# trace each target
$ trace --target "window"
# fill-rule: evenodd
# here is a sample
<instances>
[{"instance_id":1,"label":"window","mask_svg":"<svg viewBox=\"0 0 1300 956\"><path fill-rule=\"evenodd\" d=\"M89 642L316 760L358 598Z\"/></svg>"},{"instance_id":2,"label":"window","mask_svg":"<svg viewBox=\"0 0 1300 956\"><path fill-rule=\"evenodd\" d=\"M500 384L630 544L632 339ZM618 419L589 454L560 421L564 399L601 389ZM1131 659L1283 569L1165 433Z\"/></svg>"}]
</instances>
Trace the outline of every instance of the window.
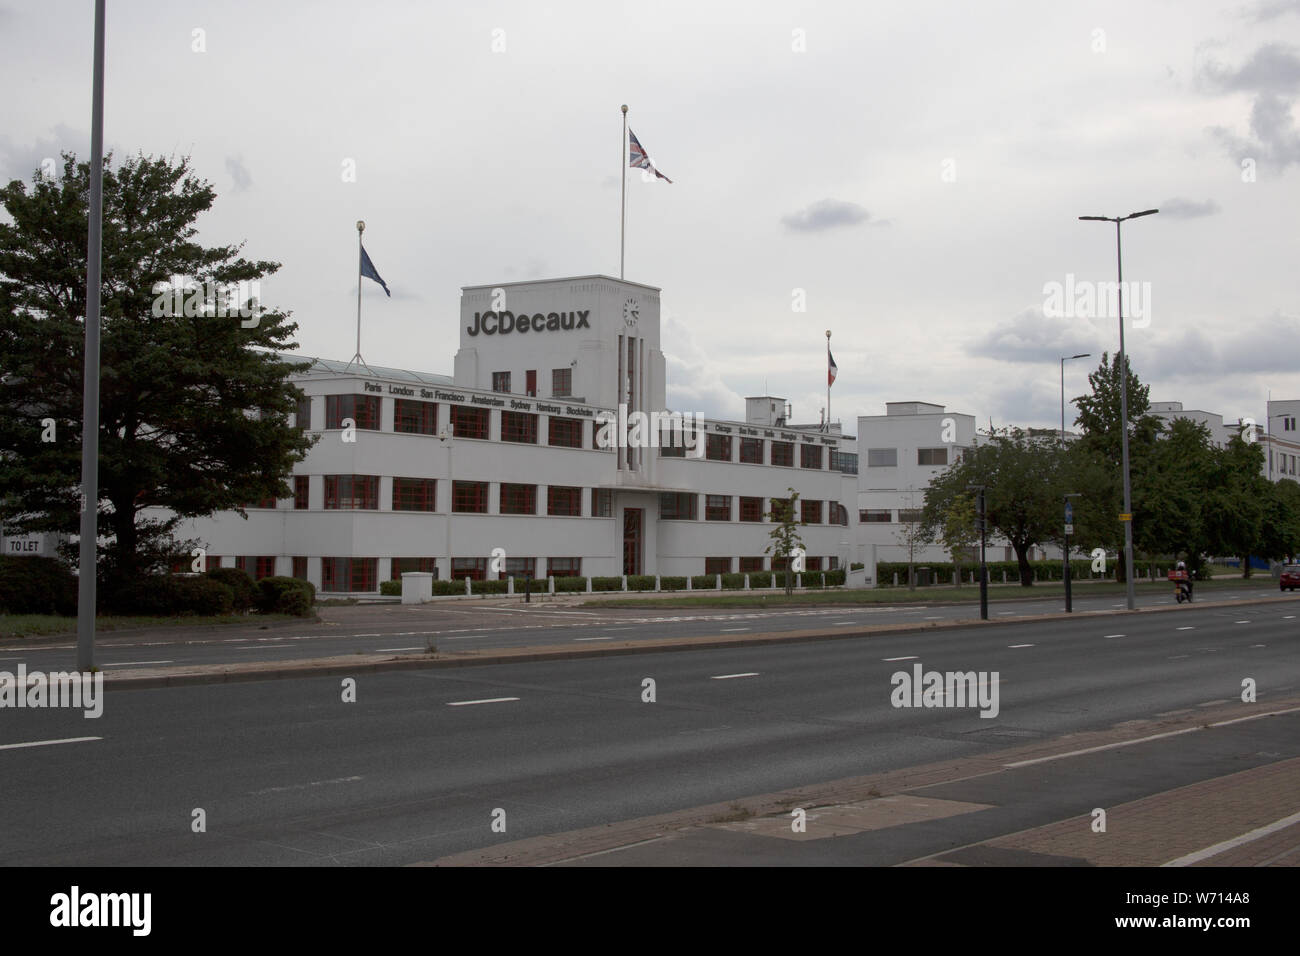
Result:
<instances>
[{"instance_id":1,"label":"window","mask_svg":"<svg viewBox=\"0 0 1300 956\"><path fill-rule=\"evenodd\" d=\"M706 495L706 520L713 521L731 521L731 496L717 495Z\"/></svg>"},{"instance_id":2,"label":"window","mask_svg":"<svg viewBox=\"0 0 1300 956\"><path fill-rule=\"evenodd\" d=\"M739 558L739 572L746 573L760 572L764 570L764 558L760 556L756 557L743 557Z\"/></svg>"},{"instance_id":3,"label":"window","mask_svg":"<svg viewBox=\"0 0 1300 956\"><path fill-rule=\"evenodd\" d=\"M946 466L948 463L947 448L941 447L939 448L924 448L918 449L918 455L917 464L921 466Z\"/></svg>"},{"instance_id":4,"label":"window","mask_svg":"<svg viewBox=\"0 0 1300 956\"><path fill-rule=\"evenodd\" d=\"M536 444L538 436L538 416L535 414L503 411L501 422L501 441Z\"/></svg>"},{"instance_id":5,"label":"window","mask_svg":"<svg viewBox=\"0 0 1300 956\"><path fill-rule=\"evenodd\" d=\"M592 488L592 517L610 517L612 514L612 489Z\"/></svg>"},{"instance_id":6,"label":"window","mask_svg":"<svg viewBox=\"0 0 1300 956\"><path fill-rule=\"evenodd\" d=\"M436 510L436 480L430 479L394 477L392 492L392 511L417 511L432 512Z\"/></svg>"},{"instance_id":7,"label":"window","mask_svg":"<svg viewBox=\"0 0 1300 956\"><path fill-rule=\"evenodd\" d=\"M892 522L892 513L890 509L867 509L859 511L859 519L860 523L888 523Z\"/></svg>"},{"instance_id":8,"label":"window","mask_svg":"<svg viewBox=\"0 0 1300 956\"><path fill-rule=\"evenodd\" d=\"M489 409L458 405L451 405L450 410L450 421L452 425L455 438L487 439L489 435Z\"/></svg>"},{"instance_id":9,"label":"window","mask_svg":"<svg viewBox=\"0 0 1300 956\"><path fill-rule=\"evenodd\" d=\"M809 524L817 524L821 523L822 517L822 502L819 500L805 499L801 499L799 503L801 507L801 522Z\"/></svg>"},{"instance_id":10,"label":"window","mask_svg":"<svg viewBox=\"0 0 1300 956\"><path fill-rule=\"evenodd\" d=\"M899 523L919 523L922 519L923 512L922 509L899 509L898 516Z\"/></svg>"},{"instance_id":11,"label":"window","mask_svg":"<svg viewBox=\"0 0 1300 956\"><path fill-rule=\"evenodd\" d=\"M799 468L820 468L822 465L822 445L799 445Z\"/></svg>"},{"instance_id":12,"label":"window","mask_svg":"<svg viewBox=\"0 0 1300 956\"><path fill-rule=\"evenodd\" d=\"M510 393L510 381L511 373L507 371L502 372L492 372L492 391Z\"/></svg>"},{"instance_id":13,"label":"window","mask_svg":"<svg viewBox=\"0 0 1300 956\"><path fill-rule=\"evenodd\" d=\"M222 567L222 558L219 556L212 556L210 555L205 557L205 571L210 571Z\"/></svg>"},{"instance_id":14,"label":"window","mask_svg":"<svg viewBox=\"0 0 1300 956\"><path fill-rule=\"evenodd\" d=\"M242 507L247 508L273 509L276 505L276 499L273 497L264 497L254 502L250 502Z\"/></svg>"},{"instance_id":15,"label":"window","mask_svg":"<svg viewBox=\"0 0 1300 956\"><path fill-rule=\"evenodd\" d=\"M372 592L377 590L377 558L323 557L322 562L322 590L328 592Z\"/></svg>"},{"instance_id":16,"label":"window","mask_svg":"<svg viewBox=\"0 0 1300 956\"><path fill-rule=\"evenodd\" d=\"M830 449L830 469L846 474L858 475L858 455L854 453L843 452L836 449Z\"/></svg>"},{"instance_id":17,"label":"window","mask_svg":"<svg viewBox=\"0 0 1300 956\"><path fill-rule=\"evenodd\" d=\"M296 426L300 432L309 430L311 426L311 400L310 396L303 396L296 401L295 422Z\"/></svg>"},{"instance_id":18,"label":"window","mask_svg":"<svg viewBox=\"0 0 1300 956\"><path fill-rule=\"evenodd\" d=\"M868 468L887 467L897 467L897 448L873 448L868 450L868 458L867 462Z\"/></svg>"},{"instance_id":19,"label":"window","mask_svg":"<svg viewBox=\"0 0 1300 956\"><path fill-rule=\"evenodd\" d=\"M552 386L551 393L553 397L570 397L572 393L572 368L564 368L552 370Z\"/></svg>"},{"instance_id":20,"label":"window","mask_svg":"<svg viewBox=\"0 0 1300 956\"><path fill-rule=\"evenodd\" d=\"M537 393L537 375L536 370L528 370L525 372L526 380L525 392L527 396L536 397Z\"/></svg>"},{"instance_id":21,"label":"window","mask_svg":"<svg viewBox=\"0 0 1300 956\"><path fill-rule=\"evenodd\" d=\"M739 520L743 522L761 522L763 518L763 499L759 497L740 497L740 507Z\"/></svg>"},{"instance_id":22,"label":"window","mask_svg":"<svg viewBox=\"0 0 1300 956\"><path fill-rule=\"evenodd\" d=\"M673 444L673 433L666 430L661 433L660 442L660 457L673 457L684 458L686 450L683 444Z\"/></svg>"},{"instance_id":23,"label":"window","mask_svg":"<svg viewBox=\"0 0 1300 956\"><path fill-rule=\"evenodd\" d=\"M294 476L294 508L297 510L304 510L309 508L310 480L309 476Z\"/></svg>"},{"instance_id":24,"label":"window","mask_svg":"<svg viewBox=\"0 0 1300 956\"><path fill-rule=\"evenodd\" d=\"M550 417L548 423L548 444L552 446L576 448L582 448L583 422L579 419L556 417Z\"/></svg>"},{"instance_id":25,"label":"window","mask_svg":"<svg viewBox=\"0 0 1300 956\"><path fill-rule=\"evenodd\" d=\"M452 511L460 513L488 513L488 482L453 481L453 504Z\"/></svg>"},{"instance_id":26,"label":"window","mask_svg":"<svg viewBox=\"0 0 1300 956\"><path fill-rule=\"evenodd\" d=\"M593 421L591 432L591 448L604 451L614 451L617 438L617 427L614 421L599 421Z\"/></svg>"},{"instance_id":27,"label":"window","mask_svg":"<svg viewBox=\"0 0 1300 956\"><path fill-rule=\"evenodd\" d=\"M349 394L326 396L326 429L344 428L343 419L352 418L357 429L378 430L380 426L380 398L376 396Z\"/></svg>"},{"instance_id":28,"label":"window","mask_svg":"<svg viewBox=\"0 0 1300 956\"><path fill-rule=\"evenodd\" d=\"M390 579L400 581L402 573L409 572L413 573L418 572L432 573L437 579L437 567L435 558L425 558L413 557L401 558L393 557L391 561Z\"/></svg>"},{"instance_id":29,"label":"window","mask_svg":"<svg viewBox=\"0 0 1300 956\"><path fill-rule=\"evenodd\" d=\"M507 557L505 571L505 577L536 577L536 558L511 558Z\"/></svg>"},{"instance_id":30,"label":"window","mask_svg":"<svg viewBox=\"0 0 1300 956\"><path fill-rule=\"evenodd\" d=\"M306 556L294 556L292 559L292 576L298 580L308 580L308 560Z\"/></svg>"},{"instance_id":31,"label":"window","mask_svg":"<svg viewBox=\"0 0 1300 956\"><path fill-rule=\"evenodd\" d=\"M774 441L770 443L771 453L771 465L778 466L793 467L794 463L793 444L788 442L780 442Z\"/></svg>"},{"instance_id":32,"label":"window","mask_svg":"<svg viewBox=\"0 0 1300 956\"><path fill-rule=\"evenodd\" d=\"M536 485L503 483L500 486L500 502L499 513L504 514L513 514L536 515Z\"/></svg>"},{"instance_id":33,"label":"window","mask_svg":"<svg viewBox=\"0 0 1300 956\"><path fill-rule=\"evenodd\" d=\"M400 433L436 435L437 407L436 403L405 399L396 399L394 407L394 431Z\"/></svg>"},{"instance_id":34,"label":"window","mask_svg":"<svg viewBox=\"0 0 1300 956\"><path fill-rule=\"evenodd\" d=\"M457 581L462 581L467 577L475 581L481 581L486 579L487 568L488 562L486 558L453 558L452 565L452 578Z\"/></svg>"},{"instance_id":35,"label":"window","mask_svg":"<svg viewBox=\"0 0 1300 956\"><path fill-rule=\"evenodd\" d=\"M739 459L741 463L754 463L763 464L763 440L755 438L741 438L740 442Z\"/></svg>"},{"instance_id":36,"label":"window","mask_svg":"<svg viewBox=\"0 0 1300 956\"><path fill-rule=\"evenodd\" d=\"M834 522L842 526L848 527L849 522L849 513L846 507L835 502L834 507L835 514Z\"/></svg>"},{"instance_id":37,"label":"window","mask_svg":"<svg viewBox=\"0 0 1300 956\"><path fill-rule=\"evenodd\" d=\"M730 461L732 441L730 436L713 434L708 434L706 438L706 456L707 460L724 461Z\"/></svg>"},{"instance_id":38,"label":"window","mask_svg":"<svg viewBox=\"0 0 1300 956\"><path fill-rule=\"evenodd\" d=\"M558 558L549 558L547 562L547 575L555 577L576 577L581 576L581 558L575 557L560 557Z\"/></svg>"},{"instance_id":39,"label":"window","mask_svg":"<svg viewBox=\"0 0 1300 956\"><path fill-rule=\"evenodd\" d=\"M326 475L325 480L325 508L345 510L378 510L378 476L353 475Z\"/></svg>"},{"instance_id":40,"label":"window","mask_svg":"<svg viewBox=\"0 0 1300 956\"><path fill-rule=\"evenodd\" d=\"M690 493L660 493L660 519L674 519L697 520L697 495Z\"/></svg>"},{"instance_id":41,"label":"window","mask_svg":"<svg viewBox=\"0 0 1300 956\"><path fill-rule=\"evenodd\" d=\"M822 559L819 557L806 557L805 560L804 568L806 572L818 572L822 570Z\"/></svg>"},{"instance_id":42,"label":"window","mask_svg":"<svg viewBox=\"0 0 1300 956\"><path fill-rule=\"evenodd\" d=\"M578 487L558 486L552 485L548 486L547 499L548 515L557 516L581 516L582 512L581 500L582 496L582 489Z\"/></svg>"},{"instance_id":43,"label":"window","mask_svg":"<svg viewBox=\"0 0 1300 956\"><path fill-rule=\"evenodd\" d=\"M711 558L705 557L705 574L710 575L729 574L731 569L731 557L713 557Z\"/></svg>"}]
</instances>

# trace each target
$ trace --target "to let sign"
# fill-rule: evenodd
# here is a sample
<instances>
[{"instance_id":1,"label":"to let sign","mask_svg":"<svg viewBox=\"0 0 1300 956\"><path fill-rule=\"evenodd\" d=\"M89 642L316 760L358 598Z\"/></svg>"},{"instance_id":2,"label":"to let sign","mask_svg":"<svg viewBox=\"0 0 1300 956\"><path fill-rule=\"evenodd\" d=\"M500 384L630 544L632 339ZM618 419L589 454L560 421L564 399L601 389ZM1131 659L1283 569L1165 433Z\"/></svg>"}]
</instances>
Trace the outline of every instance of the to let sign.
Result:
<instances>
[{"instance_id":1,"label":"to let sign","mask_svg":"<svg viewBox=\"0 0 1300 956\"><path fill-rule=\"evenodd\" d=\"M7 555L37 556L42 554L42 540L40 535L30 535L18 537L8 537L4 539L3 553Z\"/></svg>"}]
</instances>

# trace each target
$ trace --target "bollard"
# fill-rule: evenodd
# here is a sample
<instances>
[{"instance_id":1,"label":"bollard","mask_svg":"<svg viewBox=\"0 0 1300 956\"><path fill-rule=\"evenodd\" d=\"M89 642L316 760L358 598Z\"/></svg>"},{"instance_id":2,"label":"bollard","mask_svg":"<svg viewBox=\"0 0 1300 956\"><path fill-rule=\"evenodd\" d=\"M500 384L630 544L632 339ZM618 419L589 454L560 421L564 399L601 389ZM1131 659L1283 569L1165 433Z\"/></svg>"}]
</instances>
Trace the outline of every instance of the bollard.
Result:
<instances>
[{"instance_id":1,"label":"bollard","mask_svg":"<svg viewBox=\"0 0 1300 956\"><path fill-rule=\"evenodd\" d=\"M716 587L715 589L720 591L722 590L721 575L715 575L716 583Z\"/></svg>"},{"instance_id":2,"label":"bollard","mask_svg":"<svg viewBox=\"0 0 1300 956\"><path fill-rule=\"evenodd\" d=\"M654 591L658 593L661 589L660 575L656 574L655 577L655 584Z\"/></svg>"},{"instance_id":3,"label":"bollard","mask_svg":"<svg viewBox=\"0 0 1300 956\"><path fill-rule=\"evenodd\" d=\"M750 579L749 574L745 574L743 586L744 590L750 590Z\"/></svg>"},{"instance_id":4,"label":"bollard","mask_svg":"<svg viewBox=\"0 0 1300 956\"><path fill-rule=\"evenodd\" d=\"M531 574L525 574L525 603L531 603Z\"/></svg>"},{"instance_id":5,"label":"bollard","mask_svg":"<svg viewBox=\"0 0 1300 956\"><path fill-rule=\"evenodd\" d=\"M471 578L467 575L464 580L465 584L465 592L467 596L472 595Z\"/></svg>"}]
</instances>

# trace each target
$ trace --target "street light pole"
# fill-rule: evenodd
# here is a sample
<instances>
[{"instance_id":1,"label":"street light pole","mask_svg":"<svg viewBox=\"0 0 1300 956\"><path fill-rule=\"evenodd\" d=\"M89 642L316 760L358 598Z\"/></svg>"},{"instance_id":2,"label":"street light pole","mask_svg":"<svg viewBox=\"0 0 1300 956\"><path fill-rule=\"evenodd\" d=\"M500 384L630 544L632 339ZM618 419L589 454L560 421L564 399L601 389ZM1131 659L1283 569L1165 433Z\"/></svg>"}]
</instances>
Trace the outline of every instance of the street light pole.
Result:
<instances>
[{"instance_id":1,"label":"street light pole","mask_svg":"<svg viewBox=\"0 0 1300 956\"><path fill-rule=\"evenodd\" d=\"M448 507L445 524L445 552L447 556L447 579L450 583L453 579L451 542L451 525L454 508L454 485L452 463L454 428L453 424L449 421L440 432L438 436L440 441L447 450L448 475L447 479L448 493Z\"/></svg>"},{"instance_id":2,"label":"street light pole","mask_svg":"<svg viewBox=\"0 0 1300 956\"><path fill-rule=\"evenodd\" d=\"M1082 353L1067 357L1061 357L1060 362L1061 402L1061 433L1060 440L1064 445L1065 427L1064 379L1063 374L1064 361L1077 359L1091 357L1091 353Z\"/></svg>"},{"instance_id":3,"label":"street light pole","mask_svg":"<svg viewBox=\"0 0 1300 956\"><path fill-rule=\"evenodd\" d=\"M1122 300L1123 296L1121 228L1122 221L1159 213L1156 208L1119 217L1081 216L1079 220L1114 222L1116 226L1118 286L1117 295L1119 317L1121 382L1121 428L1124 513L1120 516L1125 528L1125 566L1127 610L1134 610L1136 605L1133 558L1132 510L1129 453L1127 399L1127 368Z\"/></svg>"}]
</instances>

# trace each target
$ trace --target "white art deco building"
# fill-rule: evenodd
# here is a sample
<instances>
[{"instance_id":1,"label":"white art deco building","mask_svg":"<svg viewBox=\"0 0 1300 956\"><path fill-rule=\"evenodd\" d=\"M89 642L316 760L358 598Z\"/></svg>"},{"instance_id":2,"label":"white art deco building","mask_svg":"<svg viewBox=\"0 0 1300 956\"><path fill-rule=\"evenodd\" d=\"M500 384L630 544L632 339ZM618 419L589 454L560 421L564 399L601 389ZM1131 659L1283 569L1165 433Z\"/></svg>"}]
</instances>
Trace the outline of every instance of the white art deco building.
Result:
<instances>
[{"instance_id":1,"label":"white art deco building","mask_svg":"<svg viewBox=\"0 0 1300 956\"><path fill-rule=\"evenodd\" d=\"M748 399L745 420L696 420L688 408L685 430L650 416L665 411L665 364L660 337L660 289L597 275L463 288L453 376L318 360L294 382L306 393L297 424L321 437L292 476L293 497L249 506L247 520L232 512L186 523L176 534L203 542L210 566L242 566L257 577L273 574L305 577L326 593L371 593L403 571L432 571L439 578L640 574L695 575L771 569L768 513L773 499L798 491L807 570L832 570L862 558L853 542L858 487L856 441L820 427L788 425L785 401L767 396ZM691 447L654 447L664 431L685 431ZM624 447L602 447L621 435L634 441Z\"/></svg>"}]
</instances>

